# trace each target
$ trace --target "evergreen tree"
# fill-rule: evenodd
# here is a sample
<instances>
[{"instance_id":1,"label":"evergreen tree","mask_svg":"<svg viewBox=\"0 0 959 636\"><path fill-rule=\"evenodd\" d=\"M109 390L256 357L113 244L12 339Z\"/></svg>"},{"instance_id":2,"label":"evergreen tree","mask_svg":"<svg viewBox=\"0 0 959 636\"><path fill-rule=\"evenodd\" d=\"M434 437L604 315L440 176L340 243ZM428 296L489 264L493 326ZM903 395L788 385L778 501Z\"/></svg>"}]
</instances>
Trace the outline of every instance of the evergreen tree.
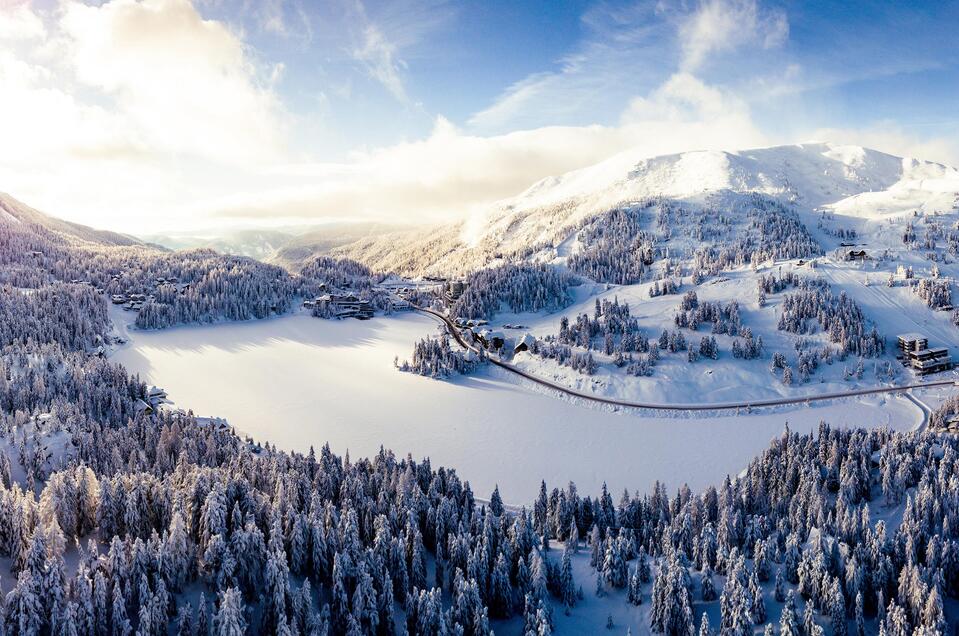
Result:
<instances>
[{"instance_id":1,"label":"evergreen tree","mask_svg":"<svg viewBox=\"0 0 959 636\"><path fill-rule=\"evenodd\" d=\"M780 636L801 636L802 633L800 629L795 602L795 596L793 590L789 590L783 607L781 612L779 632Z\"/></svg>"},{"instance_id":2,"label":"evergreen tree","mask_svg":"<svg viewBox=\"0 0 959 636\"><path fill-rule=\"evenodd\" d=\"M243 636L246 631L246 620L244 616L244 603L238 588L230 587L221 593L219 607L213 619L213 628L215 636Z\"/></svg>"},{"instance_id":3,"label":"evergreen tree","mask_svg":"<svg viewBox=\"0 0 959 636\"><path fill-rule=\"evenodd\" d=\"M709 618L707 613L703 611L701 618L699 631L697 636L714 636L714 633L711 627Z\"/></svg>"},{"instance_id":4,"label":"evergreen tree","mask_svg":"<svg viewBox=\"0 0 959 636\"><path fill-rule=\"evenodd\" d=\"M503 515L504 507L497 484L495 487L490 499L490 510L495 516L499 517Z\"/></svg>"}]
</instances>

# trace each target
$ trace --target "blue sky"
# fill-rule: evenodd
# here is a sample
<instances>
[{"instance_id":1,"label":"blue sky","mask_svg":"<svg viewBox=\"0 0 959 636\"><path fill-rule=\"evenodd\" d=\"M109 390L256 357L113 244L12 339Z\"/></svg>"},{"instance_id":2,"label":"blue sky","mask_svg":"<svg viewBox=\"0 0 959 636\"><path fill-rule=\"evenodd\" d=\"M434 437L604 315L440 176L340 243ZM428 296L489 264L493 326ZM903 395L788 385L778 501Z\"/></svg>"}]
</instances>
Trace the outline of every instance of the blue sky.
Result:
<instances>
[{"instance_id":1,"label":"blue sky","mask_svg":"<svg viewBox=\"0 0 959 636\"><path fill-rule=\"evenodd\" d=\"M284 25L282 33L263 27L264 14L239 10L229 3L216 4L209 13L242 29L265 63L284 63L284 74L277 88L294 112L318 120L318 130L326 132L332 154L362 144L382 145L427 135L439 115L470 132L487 135L551 125L616 124L631 98L649 93L683 67L683 21L707 4L757 12L760 32L753 40L717 44L697 66L697 78L747 99L759 124L773 128L852 128L891 124L920 138L935 137L944 125L954 133L959 122L959 46L951 31L959 21L959 3L818 2L754 3L691 3L621 2L513 2L453 3L437 2L277 3L277 14ZM395 47L391 65L405 96L400 99L355 53L371 26ZM494 118L489 112L524 87L539 85L541 93L524 101L528 106ZM771 30L776 33L771 43L761 41ZM776 91L762 91L767 82L776 84ZM715 35L735 40L735 33ZM784 107L792 117L783 122Z\"/></svg>"},{"instance_id":2,"label":"blue sky","mask_svg":"<svg viewBox=\"0 0 959 636\"><path fill-rule=\"evenodd\" d=\"M624 150L639 156L704 148L738 148L818 139L860 144L899 154L959 164L959 43L950 31L959 21L959 2L763 2L759 0L702 0L682 2L487 2L306 0L0 0L0 121L0 188L59 216L128 231L207 225L306 222L348 219L439 221L458 217L520 191L539 178L587 165Z\"/></svg>"}]
</instances>

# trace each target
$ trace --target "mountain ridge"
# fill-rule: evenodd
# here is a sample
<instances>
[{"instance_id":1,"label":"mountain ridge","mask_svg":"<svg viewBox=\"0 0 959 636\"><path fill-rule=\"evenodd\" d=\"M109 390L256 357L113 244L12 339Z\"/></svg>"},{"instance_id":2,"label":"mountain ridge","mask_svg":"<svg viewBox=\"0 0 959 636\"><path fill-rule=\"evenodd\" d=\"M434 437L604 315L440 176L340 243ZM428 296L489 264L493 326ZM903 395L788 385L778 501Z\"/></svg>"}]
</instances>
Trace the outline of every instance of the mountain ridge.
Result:
<instances>
[{"instance_id":1,"label":"mountain ridge","mask_svg":"<svg viewBox=\"0 0 959 636\"><path fill-rule=\"evenodd\" d=\"M497 202L480 215L440 227L422 236L396 235L355 243L333 251L335 255L354 258L376 269L392 269L411 274L457 274L494 263L504 255L525 253L535 246L558 248L581 224L600 213L651 198L673 199L696 205L722 205L743 195L761 194L809 213L828 209L836 213L878 218L915 209L950 209L959 193L959 170L943 164L898 156L858 146L816 142L740 150L699 150L652 157L636 157L637 151L626 151L591 166L538 181L517 196Z\"/></svg>"},{"instance_id":2,"label":"mountain ridge","mask_svg":"<svg viewBox=\"0 0 959 636\"><path fill-rule=\"evenodd\" d=\"M117 246L123 246L146 245L141 240L129 235L111 231L98 229L54 217L39 211L29 206L7 193L0 191L0 223L17 223L29 226L39 226L74 240Z\"/></svg>"}]
</instances>

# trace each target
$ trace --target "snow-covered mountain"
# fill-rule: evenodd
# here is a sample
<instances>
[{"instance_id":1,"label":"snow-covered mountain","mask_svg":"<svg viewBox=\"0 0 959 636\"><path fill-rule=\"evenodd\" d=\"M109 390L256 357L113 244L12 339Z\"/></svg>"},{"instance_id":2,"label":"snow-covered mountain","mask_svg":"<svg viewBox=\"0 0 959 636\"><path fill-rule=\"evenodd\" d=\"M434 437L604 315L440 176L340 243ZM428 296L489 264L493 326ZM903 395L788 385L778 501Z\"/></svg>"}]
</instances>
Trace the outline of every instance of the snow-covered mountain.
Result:
<instances>
[{"instance_id":1,"label":"snow-covered mountain","mask_svg":"<svg viewBox=\"0 0 959 636\"><path fill-rule=\"evenodd\" d=\"M897 157L857 146L839 146L826 143L815 143L735 151L695 151L649 158L638 158L628 151L596 165L560 176L544 179L504 205L516 209L542 207L573 199L581 200L583 207L607 207L632 198L657 197L684 198L715 191L758 192L809 206L816 206L860 193L887 189L904 180L949 174L956 179L957 171L938 164Z\"/></svg>"},{"instance_id":2,"label":"snow-covered mountain","mask_svg":"<svg viewBox=\"0 0 959 636\"><path fill-rule=\"evenodd\" d=\"M695 151L649 158L627 151L595 165L539 181L515 197L499 202L485 213L423 235L397 235L355 243L337 252L380 268L416 272L463 271L509 255L528 254L533 247L559 247L583 222L600 213L655 197L720 206L739 195L759 193L795 207L800 213L829 208L837 214L876 220L914 210L932 211L952 209L959 193L959 170L936 163L896 156L857 146L812 143L735 151Z\"/></svg>"},{"instance_id":3,"label":"snow-covered mountain","mask_svg":"<svg viewBox=\"0 0 959 636\"><path fill-rule=\"evenodd\" d=\"M0 225L7 224L13 224L25 227L41 227L59 234L70 240L77 240L107 245L125 246L143 244L140 240L134 237L120 233L96 229L83 225L59 219L43 213L19 201L9 194L0 192Z\"/></svg>"}]
</instances>

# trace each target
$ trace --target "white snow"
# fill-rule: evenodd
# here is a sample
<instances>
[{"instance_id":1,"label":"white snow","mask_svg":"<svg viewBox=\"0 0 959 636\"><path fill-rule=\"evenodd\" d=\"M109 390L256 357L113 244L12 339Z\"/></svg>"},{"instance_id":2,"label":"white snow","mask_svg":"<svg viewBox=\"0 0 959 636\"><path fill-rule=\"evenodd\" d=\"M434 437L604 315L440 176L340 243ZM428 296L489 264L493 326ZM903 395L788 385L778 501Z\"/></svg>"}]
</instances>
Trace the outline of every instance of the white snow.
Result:
<instances>
[{"instance_id":1,"label":"white snow","mask_svg":"<svg viewBox=\"0 0 959 636\"><path fill-rule=\"evenodd\" d=\"M430 456L434 464L454 467L482 498L498 483L505 501L524 504L534 497L542 478L551 486L575 481L582 492L597 493L604 480L614 492L648 489L657 478L676 488L684 481L696 489L740 471L788 422L794 430L811 430L823 419L837 425L889 426L908 430L922 419L918 407L903 399L889 397L750 414L702 415L686 417L650 416L599 409L541 393L496 371L445 382L399 372L393 368L393 357L409 358L413 342L436 329L434 321L419 315L361 321L327 321L296 315L265 321L172 329L159 332L129 331L131 341L112 356L146 381L164 387L180 407L192 409L199 415L224 417L240 431L285 449L307 450L329 441L335 453L349 451L353 457L374 455L382 445L401 455ZM700 396L686 395L686 401L696 401Z\"/></svg>"},{"instance_id":2,"label":"white snow","mask_svg":"<svg viewBox=\"0 0 959 636\"><path fill-rule=\"evenodd\" d=\"M4 209L0 205L0 220L8 222L17 224L21 223L20 219L14 216L8 211Z\"/></svg>"},{"instance_id":3,"label":"white snow","mask_svg":"<svg viewBox=\"0 0 959 636\"><path fill-rule=\"evenodd\" d=\"M701 200L709 194L724 191L739 193L758 192L790 202L807 211L827 206L842 214L866 215L872 218L919 208L949 209L959 190L959 170L939 164L894 156L866 148L825 143L810 143L757 149L726 151L695 151L649 158L630 150L595 165L539 181L518 196L498 203L483 215L468 222L470 246L489 240L505 254L547 240L564 241L582 220L603 211L649 197Z\"/></svg>"}]
</instances>

